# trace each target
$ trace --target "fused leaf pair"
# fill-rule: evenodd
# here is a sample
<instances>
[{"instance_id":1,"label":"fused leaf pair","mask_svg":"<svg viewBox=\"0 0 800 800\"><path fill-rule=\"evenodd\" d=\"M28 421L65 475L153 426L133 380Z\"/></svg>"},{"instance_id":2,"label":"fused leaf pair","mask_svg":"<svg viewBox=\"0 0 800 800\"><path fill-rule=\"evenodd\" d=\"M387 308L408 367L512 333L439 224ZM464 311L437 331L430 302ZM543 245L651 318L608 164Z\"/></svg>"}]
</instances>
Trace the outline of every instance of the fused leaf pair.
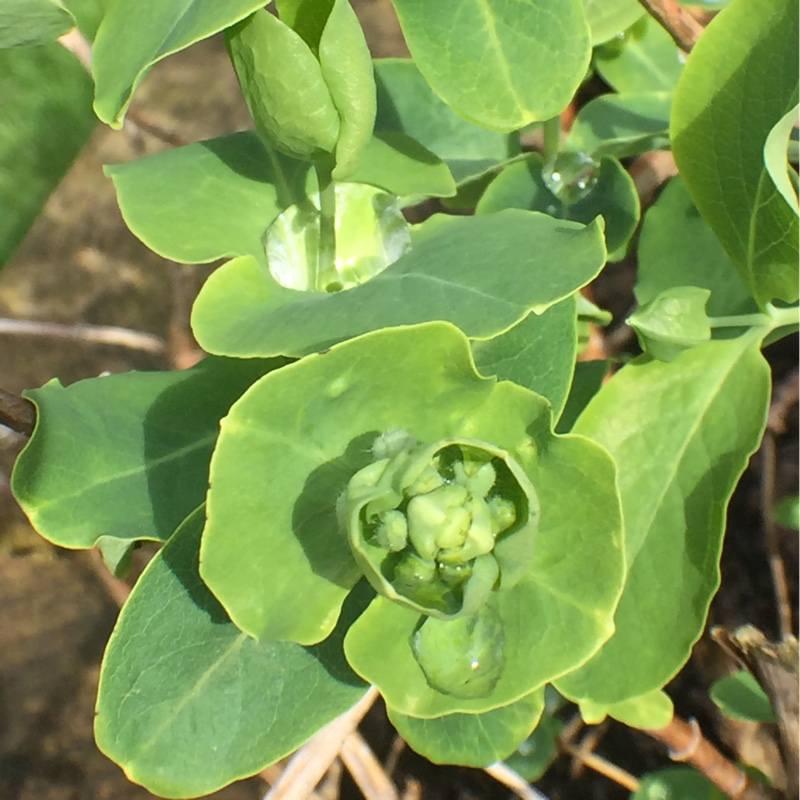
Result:
<instances>
[{"instance_id":1,"label":"fused leaf pair","mask_svg":"<svg viewBox=\"0 0 800 800\"><path fill-rule=\"evenodd\" d=\"M361 28L348 0L283 0L277 4L281 19L262 9L227 30L227 40L231 58L257 129L266 142L288 155L305 160L334 160L333 178L342 179L355 172L361 153L371 138L376 112L376 94L371 58Z\"/></svg>"}]
</instances>

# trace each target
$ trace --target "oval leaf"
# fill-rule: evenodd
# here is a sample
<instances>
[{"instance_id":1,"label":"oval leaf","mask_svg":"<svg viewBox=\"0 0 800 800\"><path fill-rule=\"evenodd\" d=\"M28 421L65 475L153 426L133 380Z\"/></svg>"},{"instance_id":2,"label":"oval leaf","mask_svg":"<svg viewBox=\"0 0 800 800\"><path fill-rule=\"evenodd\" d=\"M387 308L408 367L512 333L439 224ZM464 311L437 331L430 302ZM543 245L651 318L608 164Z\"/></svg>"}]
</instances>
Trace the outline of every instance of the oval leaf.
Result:
<instances>
[{"instance_id":1,"label":"oval leaf","mask_svg":"<svg viewBox=\"0 0 800 800\"><path fill-rule=\"evenodd\" d=\"M166 546L151 561L122 610L104 656L98 693L95 734L98 747L124 769L129 778L161 797L187 798L205 795L229 783L254 774L294 750L319 729L357 702L367 689L348 668L341 651L343 630L338 630L323 644L310 649L287 643L258 643L237 629L202 582L197 572L197 556L203 516L200 510L189 517ZM353 613L346 610L343 625Z\"/></svg>"},{"instance_id":2,"label":"oval leaf","mask_svg":"<svg viewBox=\"0 0 800 800\"><path fill-rule=\"evenodd\" d=\"M618 466L626 533L627 583L615 617L616 633L587 665L556 683L558 690L572 699L611 704L661 688L682 666L704 627L709 603L719 584L719 561L727 502L750 456L758 446L765 424L770 395L770 374L754 336L711 343L689 350L670 364L640 358L624 368L596 395L575 426L576 431L598 442L610 452Z\"/></svg>"},{"instance_id":3,"label":"oval leaf","mask_svg":"<svg viewBox=\"0 0 800 800\"><path fill-rule=\"evenodd\" d=\"M557 115L567 106L585 75L590 59L591 43L582 0L526 0L512 4L501 0L442 0L432 3L421 0L393 0L407 44L417 65L435 92L462 117L485 128L508 132Z\"/></svg>"},{"instance_id":4,"label":"oval leaf","mask_svg":"<svg viewBox=\"0 0 800 800\"><path fill-rule=\"evenodd\" d=\"M410 747L435 764L454 764L481 768L508 757L536 726L544 708L544 691L538 691L512 704L483 714L453 714L434 719L418 719L400 714L391 708L387 709L390 721Z\"/></svg>"},{"instance_id":5,"label":"oval leaf","mask_svg":"<svg viewBox=\"0 0 800 800\"><path fill-rule=\"evenodd\" d=\"M241 357L271 354L301 355L327 348L334 343L378 328L443 319L456 325L472 338L489 338L515 324L531 310L543 311L590 281L600 271L605 259L600 221L584 226L518 210L508 210L492 216L456 219L417 243L413 249L368 282L340 293L302 292L282 288L254 258L241 258L230 262L213 273L201 291L192 311L192 327L202 347L210 352Z\"/></svg>"},{"instance_id":6,"label":"oval leaf","mask_svg":"<svg viewBox=\"0 0 800 800\"><path fill-rule=\"evenodd\" d=\"M719 238L759 305L777 299L789 302L798 300L798 214L788 206L768 174L762 151L771 129L798 101L798 7L794 0L736 0L716 17L693 50L675 94L671 124L674 155L688 189L700 211Z\"/></svg>"},{"instance_id":7,"label":"oval leaf","mask_svg":"<svg viewBox=\"0 0 800 800\"><path fill-rule=\"evenodd\" d=\"M709 693L712 700L728 718L737 720L770 723L775 723L776 719L774 711L768 697L756 679L748 671L740 670L724 677L713 684Z\"/></svg>"}]
</instances>

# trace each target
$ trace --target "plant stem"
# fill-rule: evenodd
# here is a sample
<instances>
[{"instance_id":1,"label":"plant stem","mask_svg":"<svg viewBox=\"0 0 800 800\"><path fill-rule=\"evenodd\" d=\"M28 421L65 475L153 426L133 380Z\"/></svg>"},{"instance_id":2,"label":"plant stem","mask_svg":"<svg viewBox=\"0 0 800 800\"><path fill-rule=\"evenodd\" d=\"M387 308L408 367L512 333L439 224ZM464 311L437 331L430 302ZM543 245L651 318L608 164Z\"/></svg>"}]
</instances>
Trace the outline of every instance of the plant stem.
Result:
<instances>
[{"instance_id":1,"label":"plant stem","mask_svg":"<svg viewBox=\"0 0 800 800\"><path fill-rule=\"evenodd\" d=\"M768 327L772 330L786 326L800 323L800 311L799 307L777 308L768 303L765 313L760 313L710 318L710 326L714 328L737 327Z\"/></svg>"},{"instance_id":2,"label":"plant stem","mask_svg":"<svg viewBox=\"0 0 800 800\"><path fill-rule=\"evenodd\" d=\"M331 177L332 163L328 160L315 164L319 187L320 217L318 256L317 262L313 267L314 272L311 276L310 288L321 291L322 276L335 268L336 241L335 220L336 201L335 196L335 184Z\"/></svg>"},{"instance_id":3,"label":"plant stem","mask_svg":"<svg viewBox=\"0 0 800 800\"><path fill-rule=\"evenodd\" d=\"M704 30L703 26L678 4L677 0L638 0L647 11L666 31L681 50L689 53Z\"/></svg>"},{"instance_id":4,"label":"plant stem","mask_svg":"<svg viewBox=\"0 0 800 800\"><path fill-rule=\"evenodd\" d=\"M543 156L545 163L557 155L561 148L561 135L562 133L560 116L556 116L543 122L542 127L544 137L543 148Z\"/></svg>"}]
</instances>

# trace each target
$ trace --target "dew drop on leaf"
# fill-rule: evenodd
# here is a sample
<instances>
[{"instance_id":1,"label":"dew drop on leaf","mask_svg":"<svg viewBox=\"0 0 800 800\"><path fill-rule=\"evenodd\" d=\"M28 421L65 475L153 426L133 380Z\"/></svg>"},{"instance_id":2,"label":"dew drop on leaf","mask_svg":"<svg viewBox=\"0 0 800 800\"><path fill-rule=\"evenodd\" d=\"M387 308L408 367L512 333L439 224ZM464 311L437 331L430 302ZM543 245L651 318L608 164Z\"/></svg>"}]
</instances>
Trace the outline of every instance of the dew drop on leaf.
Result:
<instances>
[{"instance_id":1,"label":"dew drop on leaf","mask_svg":"<svg viewBox=\"0 0 800 800\"><path fill-rule=\"evenodd\" d=\"M565 205L571 205L583 199L592 191L598 180L599 164L587 154L574 151L563 151L558 153L545 164L542 169L542 180L550 191Z\"/></svg>"}]
</instances>

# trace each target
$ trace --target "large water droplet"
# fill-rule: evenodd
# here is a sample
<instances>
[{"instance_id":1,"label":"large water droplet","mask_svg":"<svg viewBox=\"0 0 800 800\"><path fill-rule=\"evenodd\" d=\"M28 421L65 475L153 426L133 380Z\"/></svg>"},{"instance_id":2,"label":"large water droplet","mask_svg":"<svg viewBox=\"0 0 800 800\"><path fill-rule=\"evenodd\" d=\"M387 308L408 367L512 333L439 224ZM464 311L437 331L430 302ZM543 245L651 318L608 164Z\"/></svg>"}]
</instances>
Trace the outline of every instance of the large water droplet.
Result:
<instances>
[{"instance_id":1,"label":"large water droplet","mask_svg":"<svg viewBox=\"0 0 800 800\"><path fill-rule=\"evenodd\" d=\"M492 691L502 675L505 664L504 650L505 640L503 624L497 612L491 604L486 604L474 615L448 620L429 617L413 635L411 641L412 650L429 684L435 689L446 694L466 698L484 697Z\"/></svg>"},{"instance_id":2,"label":"large water droplet","mask_svg":"<svg viewBox=\"0 0 800 800\"><path fill-rule=\"evenodd\" d=\"M321 274L313 286L311 277L318 258L319 236L319 220L318 197L308 198L305 203L289 207L270 226L263 237L270 272L275 280L284 287L297 290L337 292L355 287L379 273L410 249L410 233L395 196L366 184L336 184L336 252L334 265Z\"/></svg>"},{"instance_id":3,"label":"large water droplet","mask_svg":"<svg viewBox=\"0 0 800 800\"><path fill-rule=\"evenodd\" d=\"M597 183L599 168L599 164L585 153L573 151L563 151L558 153L545 164L542 169L542 179L549 190L565 205L571 205L585 198L591 191Z\"/></svg>"}]
</instances>

